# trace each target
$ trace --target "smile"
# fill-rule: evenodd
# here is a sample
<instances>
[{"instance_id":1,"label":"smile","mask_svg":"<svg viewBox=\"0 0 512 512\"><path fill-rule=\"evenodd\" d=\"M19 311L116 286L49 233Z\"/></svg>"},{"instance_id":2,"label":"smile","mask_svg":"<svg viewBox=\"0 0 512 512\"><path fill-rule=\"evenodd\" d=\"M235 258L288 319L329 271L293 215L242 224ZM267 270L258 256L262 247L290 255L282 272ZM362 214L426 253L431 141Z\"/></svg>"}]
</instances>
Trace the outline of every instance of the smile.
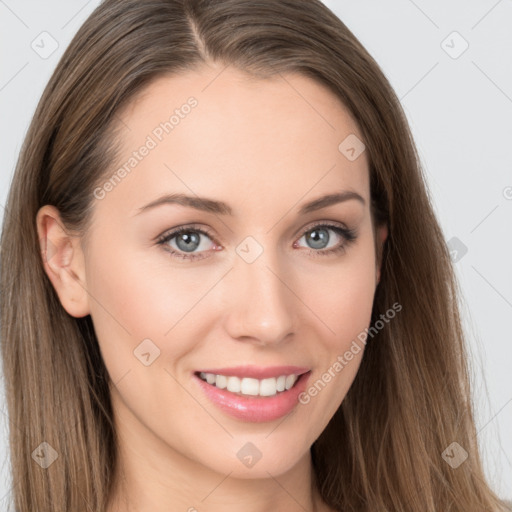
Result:
<instances>
[{"instance_id":1,"label":"smile","mask_svg":"<svg viewBox=\"0 0 512 512\"><path fill-rule=\"evenodd\" d=\"M291 412L299 402L298 397L305 389L311 373L309 369L292 366L268 368L242 367L212 371L202 371L194 372L193 376L201 390L212 403L223 412L237 419L249 422L263 422L275 420Z\"/></svg>"}]
</instances>

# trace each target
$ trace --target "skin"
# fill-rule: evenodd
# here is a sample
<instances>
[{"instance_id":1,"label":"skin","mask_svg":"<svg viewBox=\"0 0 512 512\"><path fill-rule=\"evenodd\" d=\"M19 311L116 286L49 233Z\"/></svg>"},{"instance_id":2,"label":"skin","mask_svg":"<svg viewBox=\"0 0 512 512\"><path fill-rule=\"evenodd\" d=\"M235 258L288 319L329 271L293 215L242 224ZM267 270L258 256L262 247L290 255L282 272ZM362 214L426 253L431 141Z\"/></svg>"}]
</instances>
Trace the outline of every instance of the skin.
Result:
<instances>
[{"instance_id":1,"label":"skin","mask_svg":"<svg viewBox=\"0 0 512 512\"><path fill-rule=\"evenodd\" d=\"M374 231L369 205L370 196L368 160L365 152L351 162L337 148L350 133L364 139L347 109L326 87L306 77L292 73L265 80L251 79L241 71L210 65L177 76L158 78L119 115L125 127L120 134L123 149L113 171L136 151L156 127L193 95L199 103L104 199L94 199L93 221L86 246L80 235L64 230L57 210L47 204L36 215L39 237L52 243L56 253L43 264L65 310L74 317L91 315L105 363L112 381L111 394L119 442L120 466L109 512L218 511L330 511L312 484L311 447L342 402L358 370L364 350L360 351L328 385L306 405L298 404L286 419L253 424L227 416L205 397L191 374L201 368L256 364L262 366L290 364L310 367L312 384L349 348L351 343L370 323L373 299L380 273L374 242L382 246L387 236L386 226ZM308 233L318 221L344 225L357 231L357 239L340 252L321 256ZM137 210L166 192L204 196L229 203L234 216L203 212L185 206L168 204L137 214ZM190 225L211 230L213 238L200 234L201 244L194 253L205 257L194 261L172 256L164 247L180 251L176 238L160 246L154 239L176 227ZM307 201L342 190L356 191L365 201L348 200L299 217L298 210ZM147 337L160 349L160 355L147 367L134 356L134 350ZM250 235L264 250L251 265L236 253L237 246ZM249 441L263 454L260 460L249 469L235 455ZM328 249L344 243L343 237L328 229Z\"/></svg>"}]
</instances>

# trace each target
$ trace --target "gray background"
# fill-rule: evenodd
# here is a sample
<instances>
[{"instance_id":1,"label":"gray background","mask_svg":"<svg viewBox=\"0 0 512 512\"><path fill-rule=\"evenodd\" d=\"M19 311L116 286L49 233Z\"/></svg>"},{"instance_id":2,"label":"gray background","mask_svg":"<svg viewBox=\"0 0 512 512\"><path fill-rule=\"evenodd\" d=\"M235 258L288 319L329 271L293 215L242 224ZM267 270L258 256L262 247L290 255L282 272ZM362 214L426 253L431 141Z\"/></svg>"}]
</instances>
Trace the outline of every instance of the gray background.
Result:
<instances>
[{"instance_id":1,"label":"gray background","mask_svg":"<svg viewBox=\"0 0 512 512\"><path fill-rule=\"evenodd\" d=\"M512 328L512 38L512 0L454 0L450 1L404 0L325 0L376 59L401 99L413 132L427 176L435 207L446 238L452 248L457 273L463 292L463 314L471 353L478 436L482 448L487 476L500 496L512 500L512 380L510 373L512 358L511 332ZM98 0L45 0L0 0L0 134L2 162L0 173L0 220L18 152L39 97L59 58L81 24L98 4ZM6 510L10 493L7 446L8 419L2 393L0 400L0 510ZM40 53L52 50L52 37L59 45L49 57Z\"/></svg>"}]
</instances>

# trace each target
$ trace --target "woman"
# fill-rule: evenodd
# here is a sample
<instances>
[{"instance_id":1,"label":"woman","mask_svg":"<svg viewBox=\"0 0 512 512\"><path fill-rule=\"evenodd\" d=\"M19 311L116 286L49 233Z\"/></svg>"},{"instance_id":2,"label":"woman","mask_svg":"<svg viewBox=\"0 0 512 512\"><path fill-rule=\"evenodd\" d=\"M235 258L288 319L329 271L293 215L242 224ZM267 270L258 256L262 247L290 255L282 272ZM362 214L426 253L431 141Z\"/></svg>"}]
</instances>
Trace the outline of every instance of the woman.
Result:
<instances>
[{"instance_id":1,"label":"woman","mask_svg":"<svg viewBox=\"0 0 512 512\"><path fill-rule=\"evenodd\" d=\"M464 341L457 305L457 287L444 239L431 205L414 145L401 105L378 66L344 24L319 1L275 0L105 0L85 22L64 54L41 99L21 153L8 200L2 236L1 283L2 354L12 428L10 438L16 512L98 510L110 512L187 510L368 511L497 511L506 509L485 481L476 440Z\"/></svg>"}]
</instances>

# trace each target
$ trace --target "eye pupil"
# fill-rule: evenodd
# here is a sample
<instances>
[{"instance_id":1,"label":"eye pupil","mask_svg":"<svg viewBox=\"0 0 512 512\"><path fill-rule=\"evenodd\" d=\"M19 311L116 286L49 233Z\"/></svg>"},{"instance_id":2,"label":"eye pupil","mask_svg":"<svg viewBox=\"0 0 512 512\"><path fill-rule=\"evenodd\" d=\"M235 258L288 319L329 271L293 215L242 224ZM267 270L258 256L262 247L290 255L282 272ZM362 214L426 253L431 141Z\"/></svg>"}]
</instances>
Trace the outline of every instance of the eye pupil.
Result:
<instances>
[{"instance_id":1,"label":"eye pupil","mask_svg":"<svg viewBox=\"0 0 512 512\"><path fill-rule=\"evenodd\" d=\"M176 243L179 249L187 252L191 252L195 250L199 244L199 236L196 232L187 231L179 234L176 238ZM183 246L180 242L183 240L185 243Z\"/></svg>"},{"instance_id":2,"label":"eye pupil","mask_svg":"<svg viewBox=\"0 0 512 512\"><path fill-rule=\"evenodd\" d=\"M311 239L313 239L313 248L317 249L321 249L325 247L325 245L321 245L324 243L327 244L329 240L328 230L315 228L314 230L310 231Z\"/></svg>"}]
</instances>

